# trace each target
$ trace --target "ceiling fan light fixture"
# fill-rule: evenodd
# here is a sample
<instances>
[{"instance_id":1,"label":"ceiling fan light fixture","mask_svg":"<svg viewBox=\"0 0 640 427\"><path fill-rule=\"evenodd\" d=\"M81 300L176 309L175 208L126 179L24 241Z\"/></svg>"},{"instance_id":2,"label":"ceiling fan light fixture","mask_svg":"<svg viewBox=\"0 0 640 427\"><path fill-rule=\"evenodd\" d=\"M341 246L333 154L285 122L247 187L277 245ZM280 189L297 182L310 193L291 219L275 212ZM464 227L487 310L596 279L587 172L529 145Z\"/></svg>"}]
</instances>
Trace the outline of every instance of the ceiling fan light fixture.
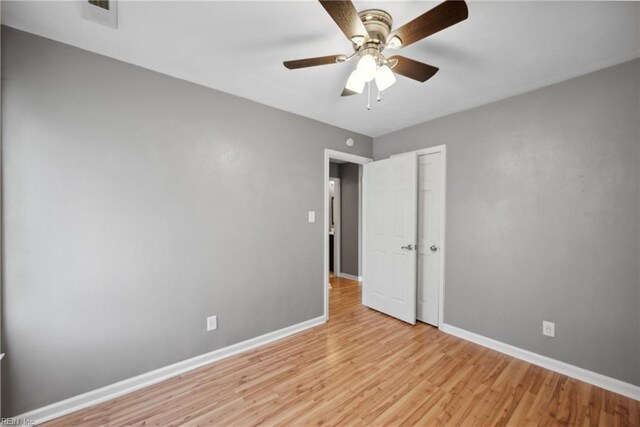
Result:
<instances>
[{"instance_id":1,"label":"ceiling fan light fixture","mask_svg":"<svg viewBox=\"0 0 640 427\"><path fill-rule=\"evenodd\" d=\"M375 81L377 86L380 91L383 91L391 86L396 82L396 78L394 74L388 66L384 65L377 69L375 76Z\"/></svg>"},{"instance_id":2,"label":"ceiling fan light fixture","mask_svg":"<svg viewBox=\"0 0 640 427\"><path fill-rule=\"evenodd\" d=\"M369 54L364 54L361 58L358 63L356 69L359 73L364 82L368 82L372 81L375 77L377 67L377 63L374 57Z\"/></svg>"},{"instance_id":3,"label":"ceiling fan light fixture","mask_svg":"<svg viewBox=\"0 0 640 427\"><path fill-rule=\"evenodd\" d=\"M357 68L350 75L345 86L347 90L360 94L364 91L365 81L362 77L361 74Z\"/></svg>"}]
</instances>

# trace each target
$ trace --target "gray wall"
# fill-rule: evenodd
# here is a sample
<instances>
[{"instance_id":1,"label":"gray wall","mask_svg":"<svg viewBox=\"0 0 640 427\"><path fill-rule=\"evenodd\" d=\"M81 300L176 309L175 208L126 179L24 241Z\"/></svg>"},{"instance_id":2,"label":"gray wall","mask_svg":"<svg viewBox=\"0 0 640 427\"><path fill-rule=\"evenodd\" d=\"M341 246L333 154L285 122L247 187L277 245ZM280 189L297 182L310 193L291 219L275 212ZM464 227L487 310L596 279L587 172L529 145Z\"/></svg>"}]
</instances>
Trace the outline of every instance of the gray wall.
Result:
<instances>
[{"instance_id":1,"label":"gray wall","mask_svg":"<svg viewBox=\"0 0 640 427\"><path fill-rule=\"evenodd\" d=\"M331 178L340 178L340 164L336 163L330 162L330 171L329 173Z\"/></svg>"},{"instance_id":2,"label":"gray wall","mask_svg":"<svg viewBox=\"0 0 640 427\"><path fill-rule=\"evenodd\" d=\"M358 254L358 246L359 242L358 235L359 207L359 189L358 185L359 177L359 165L351 163L340 164L341 184L341 235L340 246L341 272L356 276L359 276Z\"/></svg>"},{"instance_id":3,"label":"gray wall","mask_svg":"<svg viewBox=\"0 0 640 427\"><path fill-rule=\"evenodd\" d=\"M525 94L422 124L374 139L374 158L381 159L393 154L446 143L448 152L447 191L447 240L445 318L446 323L640 386L640 198L640 108L640 61L636 60ZM542 320L556 321L556 338L543 337Z\"/></svg>"},{"instance_id":4,"label":"gray wall","mask_svg":"<svg viewBox=\"0 0 640 427\"><path fill-rule=\"evenodd\" d=\"M325 147L372 157L370 138L25 33L3 27L2 53L4 149L6 260L3 313L3 394L5 415L14 415L200 354L323 315L323 159ZM218 314L219 330L206 333L205 317ZM306 222L309 209L320 215L314 225ZM343 142L351 136L357 143L348 149Z\"/></svg>"}]
</instances>

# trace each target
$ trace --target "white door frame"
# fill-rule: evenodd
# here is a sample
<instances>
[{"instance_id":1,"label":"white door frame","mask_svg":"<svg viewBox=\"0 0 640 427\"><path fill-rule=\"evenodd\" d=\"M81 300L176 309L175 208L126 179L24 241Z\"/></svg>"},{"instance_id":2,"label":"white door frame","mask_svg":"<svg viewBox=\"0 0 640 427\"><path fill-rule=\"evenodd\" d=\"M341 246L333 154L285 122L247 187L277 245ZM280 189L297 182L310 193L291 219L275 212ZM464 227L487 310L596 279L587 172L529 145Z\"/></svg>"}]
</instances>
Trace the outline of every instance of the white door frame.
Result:
<instances>
[{"instance_id":1,"label":"white door frame","mask_svg":"<svg viewBox=\"0 0 640 427\"><path fill-rule=\"evenodd\" d=\"M338 277L341 273L340 252L341 247L340 243L341 223L341 178L330 177L329 181L335 181L334 192L334 219L335 223L334 238L334 276Z\"/></svg>"},{"instance_id":2,"label":"white door frame","mask_svg":"<svg viewBox=\"0 0 640 427\"><path fill-rule=\"evenodd\" d=\"M323 266L324 312L324 320L327 321L329 317L329 264L328 253L329 231L329 198L330 160L336 160L363 165L374 161L373 159L348 153L341 152L335 150L325 149L324 154L324 210L323 223L324 227L323 240L323 246L324 252L323 257L324 261ZM360 241L358 246L359 254L361 258L360 252L362 249L362 242ZM364 221L362 209L361 211L360 223Z\"/></svg>"},{"instance_id":3,"label":"white door frame","mask_svg":"<svg viewBox=\"0 0 640 427\"><path fill-rule=\"evenodd\" d=\"M441 213L442 225L440 233L440 246L441 250L440 265L440 278L439 299L438 303L439 307L438 320L438 328L440 328L444 325L445 277L446 240L445 238L446 234L446 168L447 164L446 149L446 145L440 145L413 151L419 156L438 153L441 153L442 158L441 179L441 188L442 200ZM398 153L400 154L389 156L392 157L400 156L408 153Z\"/></svg>"}]
</instances>

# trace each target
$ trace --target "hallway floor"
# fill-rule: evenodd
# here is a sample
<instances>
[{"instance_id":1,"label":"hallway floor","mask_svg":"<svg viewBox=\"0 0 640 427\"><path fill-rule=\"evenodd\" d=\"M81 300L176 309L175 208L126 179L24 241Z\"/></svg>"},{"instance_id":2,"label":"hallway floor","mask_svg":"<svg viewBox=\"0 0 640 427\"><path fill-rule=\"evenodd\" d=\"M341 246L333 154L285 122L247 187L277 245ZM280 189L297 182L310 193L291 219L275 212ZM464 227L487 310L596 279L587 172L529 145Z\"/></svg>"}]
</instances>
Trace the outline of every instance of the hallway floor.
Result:
<instances>
[{"instance_id":1,"label":"hallway floor","mask_svg":"<svg viewBox=\"0 0 640 427\"><path fill-rule=\"evenodd\" d=\"M436 328L421 323L411 326L360 305L361 286L355 281L333 277L330 301L330 322L264 347L235 356L119 398L50 422L48 426L89 425L194 425L327 425L514 425L640 425L640 403L579 381L443 333Z\"/></svg>"}]
</instances>

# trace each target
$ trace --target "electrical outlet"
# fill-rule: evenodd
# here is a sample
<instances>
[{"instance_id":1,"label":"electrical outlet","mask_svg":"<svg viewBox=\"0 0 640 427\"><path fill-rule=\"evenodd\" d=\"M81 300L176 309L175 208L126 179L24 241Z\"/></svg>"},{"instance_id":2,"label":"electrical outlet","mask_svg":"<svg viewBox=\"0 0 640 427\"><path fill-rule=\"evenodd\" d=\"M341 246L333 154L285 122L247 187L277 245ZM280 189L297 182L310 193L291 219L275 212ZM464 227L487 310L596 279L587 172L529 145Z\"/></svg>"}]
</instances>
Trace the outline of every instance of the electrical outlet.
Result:
<instances>
[{"instance_id":1,"label":"electrical outlet","mask_svg":"<svg viewBox=\"0 0 640 427\"><path fill-rule=\"evenodd\" d=\"M543 335L551 337L555 337L555 323L547 321L543 321Z\"/></svg>"},{"instance_id":2,"label":"electrical outlet","mask_svg":"<svg viewBox=\"0 0 640 427\"><path fill-rule=\"evenodd\" d=\"M207 331L217 330L217 316L211 316L207 318Z\"/></svg>"}]
</instances>

